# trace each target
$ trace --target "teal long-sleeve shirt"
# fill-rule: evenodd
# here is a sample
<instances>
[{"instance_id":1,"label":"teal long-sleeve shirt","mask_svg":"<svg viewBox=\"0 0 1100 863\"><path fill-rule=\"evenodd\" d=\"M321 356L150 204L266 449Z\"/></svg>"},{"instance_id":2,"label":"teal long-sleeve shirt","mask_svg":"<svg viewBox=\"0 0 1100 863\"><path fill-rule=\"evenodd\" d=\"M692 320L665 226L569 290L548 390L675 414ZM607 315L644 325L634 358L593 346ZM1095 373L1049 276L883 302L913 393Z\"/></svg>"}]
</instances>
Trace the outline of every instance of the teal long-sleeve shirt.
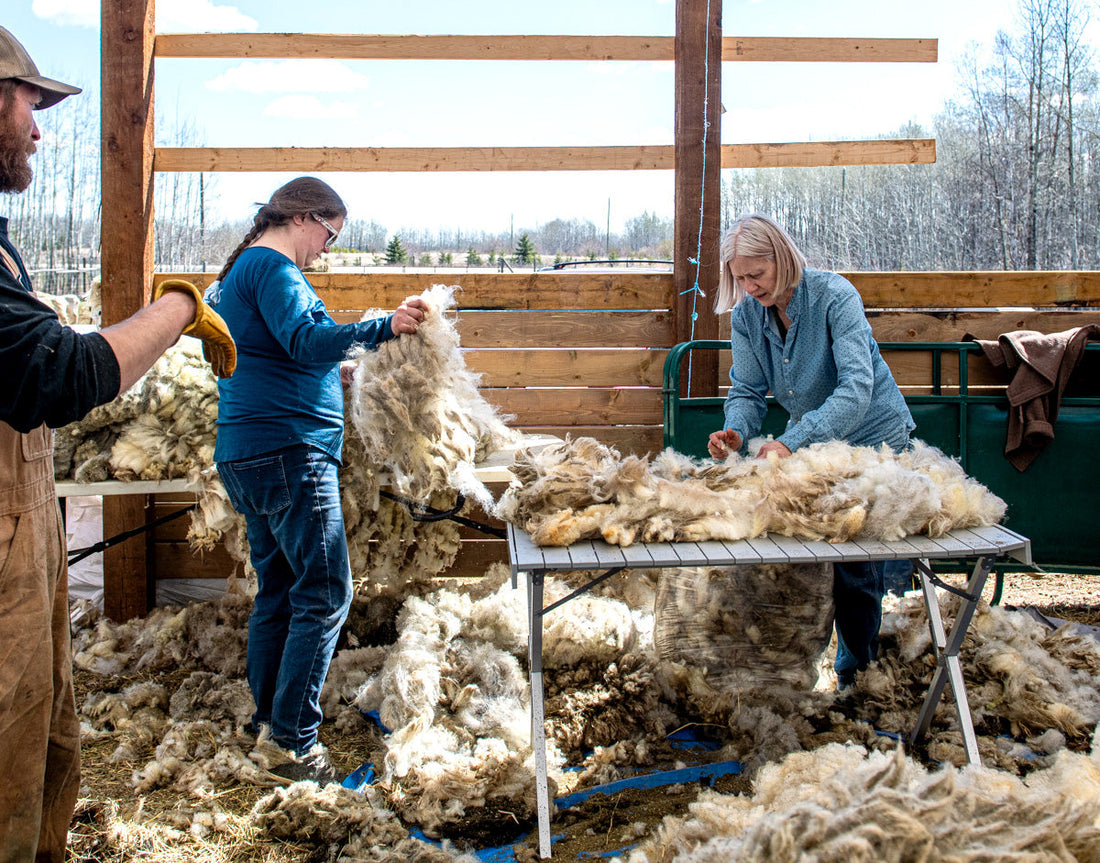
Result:
<instances>
[{"instance_id":1,"label":"teal long-sleeve shirt","mask_svg":"<svg viewBox=\"0 0 1100 863\"><path fill-rule=\"evenodd\" d=\"M264 247L250 247L241 253L223 282L216 282L206 293L207 302L223 317L237 346L237 368L232 377L219 380L219 412L214 461L235 461L298 444L314 445L338 459L342 454L344 417L339 365L354 345L372 348L392 337L391 316L350 324L337 324L296 264L280 252Z\"/></svg>"},{"instance_id":2,"label":"teal long-sleeve shirt","mask_svg":"<svg viewBox=\"0 0 1100 863\"><path fill-rule=\"evenodd\" d=\"M841 439L857 446L886 443L897 451L906 447L915 424L902 395L875 342L860 297L853 285L837 273L805 269L801 282L792 291L786 312L792 323L784 339L778 330L771 312L750 296L731 310L731 388L724 405L725 428L737 431L745 442L760 433L767 408L766 397L769 390L791 417L785 432L776 439L793 451L807 444Z\"/></svg>"}]
</instances>

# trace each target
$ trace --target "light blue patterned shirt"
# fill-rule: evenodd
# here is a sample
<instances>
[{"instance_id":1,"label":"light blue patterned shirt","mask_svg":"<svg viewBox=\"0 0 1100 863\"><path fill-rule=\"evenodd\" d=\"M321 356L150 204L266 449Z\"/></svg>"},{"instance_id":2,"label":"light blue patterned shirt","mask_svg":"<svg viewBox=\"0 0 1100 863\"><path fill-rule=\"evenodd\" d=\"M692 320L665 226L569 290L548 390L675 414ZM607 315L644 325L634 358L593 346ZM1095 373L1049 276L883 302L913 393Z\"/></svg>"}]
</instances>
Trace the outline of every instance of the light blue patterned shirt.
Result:
<instances>
[{"instance_id":1,"label":"light blue patterned shirt","mask_svg":"<svg viewBox=\"0 0 1100 863\"><path fill-rule=\"evenodd\" d=\"M770 311L749 295L731 311L731 387L724 406L725 428L737 431L745 442L759 434L767 409L765 398L769 390L791 417L785 432L776 439L793 451L807 444L840 439L855 445L878 445L884 442L896 450L904 449L915 426L905 401L880 353L865 315L860 295L849 281L835 273L805 268L801 282L792 291L786 312L792 323L784 340Z\"/></svg>"}]
</instances>

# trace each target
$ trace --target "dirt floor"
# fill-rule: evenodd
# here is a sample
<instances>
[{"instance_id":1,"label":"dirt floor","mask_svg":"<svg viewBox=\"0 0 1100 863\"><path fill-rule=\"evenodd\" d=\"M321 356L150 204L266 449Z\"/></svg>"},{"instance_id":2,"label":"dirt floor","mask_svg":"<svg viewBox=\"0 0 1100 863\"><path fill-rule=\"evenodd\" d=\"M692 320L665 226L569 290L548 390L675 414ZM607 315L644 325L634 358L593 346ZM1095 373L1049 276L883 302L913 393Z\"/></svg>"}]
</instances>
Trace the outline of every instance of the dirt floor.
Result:
<instances>
[{"instance_id":1,"label":"dirt floor","mask_svg":"<svg viewBox=\"0 0 1100 863\"><path fill-rule=\"evenodd\" d=\"M556 815L552 823L554 861L588 861L620 855L652 833L666 815L684 815L701 790L699 781L640 790L622 790L610 795L596 794ZM150 859L164 863L200 859L192 852L166 848L159 852L151 846L139 857L119 857L104 837L108 812L126 820L138 812L170 820L181 805L180 792L164 788L138 796L131 785L132 764L111 764L108 759L116 744L109 739L88 742L81 750L84 762L81 800L71 835L70 860L85 863L120 863L125 859ZM1020 608L1031 606L1046 616L1100 627L1100 583L1095 576L1050 574L1039 577L1008 573L1004 581L1000 604ZM483 812L470 836L452 836L453 844L475 850L517 843L514 848L490 858L495 861L537 861L537 834L532 823L519 823L511 812ZM318 861L330 859L326 846L264 841L263 837L243 835L220 842L203 861ZM381 753L379 730L366 723L351 733L340 733L328 722L320 732L335 765L348 773ZM223 810L244 814L271 788L237 785L219 794L217 802ZM103 678L88 672L75 673L78 705L91 690L103 686ZM720 778L713 786L726 793L747 792L752 788L745 776L735 775ZM690 763L708 756L669 751L667 769L677 760ZM158 681L173 689L171 676L160 675ZM995 586L992 579L983 596L992 598ZM137 679L111 681L121 688ZM152 757L154 743L145 754Z\"/></svg>"}]
</instances>

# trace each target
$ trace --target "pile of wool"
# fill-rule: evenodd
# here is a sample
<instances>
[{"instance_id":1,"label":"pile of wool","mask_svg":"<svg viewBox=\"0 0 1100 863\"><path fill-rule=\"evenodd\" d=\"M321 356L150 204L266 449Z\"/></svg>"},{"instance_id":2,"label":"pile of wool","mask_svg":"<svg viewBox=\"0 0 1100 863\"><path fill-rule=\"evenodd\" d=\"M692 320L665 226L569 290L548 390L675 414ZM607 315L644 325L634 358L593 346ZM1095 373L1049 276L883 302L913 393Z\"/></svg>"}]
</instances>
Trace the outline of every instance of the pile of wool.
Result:
<instances>
[{"instance_id":1,"label":"pile of wool","mask_svg":"<svg viewBox=\"0 0 1100 863\"><path fill-rule=\"evenodd\" d=\"M834 614L831 563L750 565L725 568L699 568L668 570L662 574L655 607L655 643L661 660L700 668L712 688L729 694L782 685L805 690L812 689L818 680L818 660L829 644Z\"/></svg>"},{"instance_id":2,"label":"pile of wool","mask_svg":"<svg viewBox=\"0 0 1100 863\"><path fill-rule=\"evenodd\" d=\"M113 763L138 761L150 744L156 743L155 758L133 774L136 787L143 790L168 784L198 795L233 781L256 781L262 777L264 756L270 761L278 755L273 750L257 759L257 745L244 731L254 709L250 689L242 678L250 598L230 593L219 600L178 608L156 608L145 618L117 624L101 618L73 634L74 665L104 676L104 684L89 695L79 707L83 734L92 737L110 736L119 742L109 760ZM191 670L171 694L161 682L138 682L112 692L111 681L124 681L136 674L158 674Z\"/></svg>"},{"instance_id":3,"label":"pile of wool","mask_svg":"<svg viewBox=\"0 0 1100 863\"><path fill-rule=\"evenodd\" d=\"M343 809L345 794L311 788L275 793L258 806L254 817L269 816L288 840L328 844L331 859L382 860L372 843L410 859L449 859L413 855L444 852L424 846L387 844L402 831L392 814L432 835L502 834L512 817L532 819L534 786L526 673L527 603L525 589L513 589L498 568L490 580L464 593L444 589L404 601L393 646L363 646L348 634L334 660L323 698L327 720L364 722L344 704L354 696L358 709L377 709L385 726L377 787L367 799L371 815ZM585 593L545 616L544 678L552 785L560 788L612 780L671 756L664 735L688 723L704 723L720 748L712 758L741 760L751 772L791 753L850 739L881 751L895 744L877 730L909 732L934 665L919 597L908 596L885 612L882 658L858 677L855 696L842 705L832 693L799 691L778 684L723 698L700 667L660 661L650 635L656 625L618 600ZM86 731L118 738L117 760L133 762L136 788L170 787L198 799L212 801L234 784L259 782L279 753L269 741L254 740L241 729L252 707L241 674L247 597L228 608L204 602L194 618L177 612L153 612L150 634L139 635L140 620L119 627L102 623L73 637L85 666L117 673L81 706ZM1063 704L1088 723L1100 715L1093 676L1100 670L1097 648L1067 633L1052 634L1020 613L981 608L962 656L984 760L1023 774L1057 763L1069 744L1080 747L1078 720L1068 724L1054 705ZM929 752L946 760L960 752L953 704L946 700L933 719ZM193 671L172 694L160 679L132 687L133 673L175 666ZM567 595L571 587L551 577L545 584L546 604ZM180 827L217 834L205 809ZM1014 651L1022 656L993 675L981 668ZM1020 716L1021 707L1037 698L1046 708ZM587 769L583 774L561 772L566 759ZM1015 729L1030 745L998 737ZM943 614L950 622L954 598L944 597ZM1021 663L1037 671L1020 684ZM1046 655L1023 656L1028 643ZM221 655L237 650L235 669Z\"/></svg>"},{"instance_id":4,"label":"pile of wool","mask_svg":"<svg viewBox=\"0 0 1100 863\"><path fill-rule=\"evenodd\" d=\"M359 792L336 786L320 788L314 783L304 782L276 790L258 800L249 812L229 811L217 797L195 803L180 802L174 809L152 814L139 806L131 815L122 818L117 801L79 800L68 842L75 858L85 860L125 860L150 859L196 863L220 863L231 860L331 860L340 863L387 863L398 859L412 863L476 863L476 857L455 852L447 843L437 846L412 838L390 811L386 810L370 787Z\"/></svg>"},{"instance_id":5,"label":"pile of wool","mask_svg":"<svg viewBox=\"0 0 1100 863\"><path fill-rule=\"evenodd\" d=\"M202 354L200 341L185 337L166 352L135 385L117 398L92 410L82 419L55 432L55 478L89 482L111 479L132 479L155 480L185 477L212 464L218 398L216 381ZM104 437L105 441L93 448L84 445L89 439Z\"/></svg>"},{"instance_id":6,"label":"pile of wool","mask_svg":"<svg viewBox=\"0 0 1100 863\"><path fill-rule=\"evenodd\" d=\"M447 313L455 304L456 286L433 285L421 295L429 310L416 333L384 342L374 351L362 353L356 365L349 418L369 458L386 467L382 480L392 486L395 492L422 502L439 489L454 489L490 509L493 503L491 494L474 474L474 464L491 452L517 439L518 435L478 391L479 377L466 368L455 323Z\"/></svg>"},{"instance_id":7,"label":"pile of wool","mask_svg":"<svg viewBox=\"0 0 1100 863\"><path fill-rule=\"evenodd\" d=\"M218 402L217 384L197 339L183 338L167 351L130 389L112 401L93 409L80 420L54 431L54 479L89 483L112 479L125 481L185 478L197 489L198 507L192 511L188 537L193 548L208 550L224 537L231 552L238 559L245 559L243 519L232 509L213 464Z\"/></svg>"},{"instance_id":8,"label":"pile of wool","mask_svg":"<svg viewBox=\"0 0 1100 863\"><path fill-rule=\"evenodd\" d=\"M100 279L96 278L86 294L81 295L73 294L55 295L43 292L36 292L35 297L55 312L61 323L67 326L78 326L82 325L99 326L101 315Z\"/></svg>"},{"instance_id":9,"label":"pile of wool","mask_svg":"<svg viewBox=\"0 0 1100 863\"><path fill-rule=\"evenodd\" d=\"M314 844L343 842L354 832L378 845L393 846L408 838L408 832L382 803L376 788L368 786L362 793L334 784L319 788L316 783L299 782L285 788L278 788L257 802L252 811L254 823L267 835L281 840L304 841Z\"/></svg>"},{"instance_id":10,"label":"pile of wool","mask_svg":"<svg viewBox=\"0 0 1100 863\"><path fill-rule=\"evenodd\" d=\"M1100 645L1067 625L1052 631L1025 613L983 603L978 606L959 654L975 727L983 737L979 741L981 756L1008 769L1018 770L1024 761L1044 762L1044 758L1066 746L1079 749L1086 745L1100 718ZM880 634L880 658L857 676L853 714L874 723L880 730L904 733L912 727L935 668L935 654L921 597L912 595L887 605ZM964 759L953 702L946 695L935 714L934 729L947 727L947 734L934 734L928 752L938 759L961 763ZM939 596L940 612L949 628L961 600L945 592Z\"/></svg>"},{"instance_id":11,"label":"pile of wool","mask_svg":"<svg viewBox=\"0 0 1100 863\"><path fill-rule=\"evenodd\" d=\"M1094 756L1063 752L1050 768L1032 773L1025 781L993 769L974 766L959 770L950 765L931 772L905 755L900 747L892 753L867 753L861 746L832 744L810 753L797 753L758 772L752 796L732 796L704 790L685 818L666 817L657 835L629 854L630 863L678 861L682 863L733 860L766 863L867 860L884 861L1033 860L1100 861L1100 744L1094 742Z\"/></svg>"},{"instance_id":12,"label":"pile of wool","mask_svg":"<svg viewBox=\"0 0 1100 863\"><path fill-rule=\"evenodd\" d=\"M377 710L381 724L389 731L380 780L398 814L435 836L447 822L457 822L492 800L495 807L531 814L534 804L530 773L524 766L530 755L527 682L516 657L488 640L463 638L462 632L475 618L470 598L443 589L423 598L409 597L398 618L398 637L380 671L364 684L355 702L361 710ZM505 630L503 641L514 644L518 640L511 630L524 618L521 614L494 622Z\"/></svg>"},{"instance_id":13,"label":"pile of wool","mask_svg":"<svg viewBox=\"0 0 1100 863\"><path fill-rule=\"evenodd\" d=\"M454 305L455 286L434 285L421 295L430 309L416 333L390 340L357 356L353 384L345 394L345 411L349 426L343 453L345 465L341 475L344 514L354 575L392 591L402 591L407 581L428 579L453 563L461 543L454 521L415 522L404 504L379 497L380 487L389 486L394 493L417 504L448 511L456 505L458 493L490 512L493 503L491 494L475 474L475 462L520 438L478 391L479 376L467 370L453 318L448 312Z\"/></svg>"},{"instance_id":14,"label":"pile of wool","mask_svg":"<svg viewBox=\"0 0 1100 863\"><path fill-rule=\"evenodd\" d=\"M167 689L159 683L140 681L124 688L121 692L98 691L89 695L80 708L82 739L110 737L118 740L117 747L108 759L109 763L127 762L136 760L140 751L163 735L168 724L169 695Z\"/></svg>"},{"instance_id":15,"label":"pile of wool","mask_svg":"<svg viewBox=\"0 0 1100 863\"><path fill-rule=\"evenodd\" d=\"M89 738L108 736L119 743L108 760L112 763L139 762L150 745L156 740L154 757L133 773L132 783L139 792L170 785L186 793L203 796L234 782L266 784L265 770L286 756L272 744L262 738L258 741L245 731L255 707L246 681L207 671L195 671L182 681L170 696L165 686L151 682L137 682L117 692L102 690L91 693L80 706L82 736Z\"/></svg>"},{"instance_id":16,"label":"pile of wool","mask_svg":"<svg viewBox=\"0 0 1100 863\"><path fill-rule=\"evenodd\" d=\"M147 616L120 623L92 616L72 636L73 661L76 667L110 677L126 674L182 669L207 669L229 677L238 677L243 673L247 635L247 620L252 604L251 597L230 591L216 600L179 607L156 607Z\"/></svg>"},{"instance_id":17,"label":"pile of wool","mask_svg":"<svg viewBox=\"0 0 1100 863\"><path fill-rule=\"evenodd\" d=\"M812 444L781 460L773 454L764 459L732 454L723 462L696 460L667 449L653 459L621 455L614 449L587 437L533 451L518 450L513 468L516 478L497 505L496 514L528 531L536 545L565 546L582 539L601 538L614 545L659 541L740 540L772 532L812 540L844 541L858 537L892 541L919 532L935 537L955 528L995 524L1004 516L1005 503L963 472L959 464L936 449L916 440L912 450L898 455L887 448L855 447L842 442Z\"/></svg>"},{"instance_id":18,"label":"pile of wool","mask_svg":"<svg viewBox=\"0 0 1100 863\"><path fill-rule=\"evenodd\" d=\"M526 819L534 813L528 687L524 669L527 647L526 593L506 585L479 599L447 590L407 599L398 620L398 638L381 668L362 688L355 703L363 710L377 710L381 724L389 730L380 780L398 814L435 836L452 826L499 817L503 809ZM550 613L545 622L543 660L549 691L547 703L551 777L557 783L564 758L558 743L570 749L586 742L585 725L603 746L661 719L662 713L647 709L660 697L650 675L632 675L631 667L653 665L633 652L642 650L630 611L619 601L583 595L571 601L566 611ZM568 587L551 578L545 585L547 603L568 594ZM592 682L605 684L599 696L586 698L578 688ZM616 674L616 661L626 673Z\"/></svg>"}]
</instances>

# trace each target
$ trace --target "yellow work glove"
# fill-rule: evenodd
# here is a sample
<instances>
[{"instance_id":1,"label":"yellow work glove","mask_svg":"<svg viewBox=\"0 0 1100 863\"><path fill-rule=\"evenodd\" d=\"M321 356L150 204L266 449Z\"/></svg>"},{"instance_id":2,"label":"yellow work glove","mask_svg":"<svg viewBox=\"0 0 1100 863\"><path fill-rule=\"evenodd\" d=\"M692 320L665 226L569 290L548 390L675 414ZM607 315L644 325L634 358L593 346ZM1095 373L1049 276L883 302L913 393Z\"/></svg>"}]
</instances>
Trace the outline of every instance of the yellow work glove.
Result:
<instances>
[{"instance_id":1,"label":"yellow work glove","mask_svg":"<svg viewBox=\"0 0 1100 863\"><path fill-rule=\"evenodd\" d=\"M202 294L196 286L190 282L178 279L169 279L159 283L154 290L153 301L159 300L167 291L178 291L192 295L196 302L196 313L192 322L181 333L200 339L203 344L203 353L218 378L231 377L236 367L236 347L224 321L211 307L204 302Z\"/></svg>"}]
</instances>

